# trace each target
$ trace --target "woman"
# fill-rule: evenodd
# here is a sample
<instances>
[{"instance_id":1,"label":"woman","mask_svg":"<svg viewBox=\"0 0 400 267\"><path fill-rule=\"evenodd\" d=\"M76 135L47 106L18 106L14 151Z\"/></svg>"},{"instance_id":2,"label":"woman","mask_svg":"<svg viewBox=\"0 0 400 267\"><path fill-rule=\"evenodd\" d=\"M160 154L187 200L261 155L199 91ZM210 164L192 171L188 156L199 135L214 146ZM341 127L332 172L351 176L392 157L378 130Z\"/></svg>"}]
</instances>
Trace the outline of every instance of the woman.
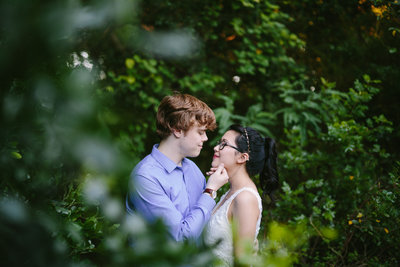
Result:
<instances>
[{"instance_id":1,"label":"woman","mask_svg":"<svg viewBox=\"0 0 400 267\"><path fill-rule=\"evenodd\" d=\"M215 255L222 260L223 265L233 265L234 259L234 255L239 256L245 252L245 244L251 243L256 251L258 247L257 235L259 231L261 219L262 206L262 202L256 186L251 177L259 173L259 179L264 195L268 195L272 198L272 192L278 188L278 175L276 165L276 161L277 155L275 149L275 141L269 138L262 138L258 132L249 127L243 127L239 125L232 125L222 138L214 148L214 155L211 169L207 174L209 175L213 173L218 165L223 163L229 176L230 189L223 195L214 209L205 234L205 240L207 244L211 245L221 241L214 250Z\"/></svg>"}]
</instances>

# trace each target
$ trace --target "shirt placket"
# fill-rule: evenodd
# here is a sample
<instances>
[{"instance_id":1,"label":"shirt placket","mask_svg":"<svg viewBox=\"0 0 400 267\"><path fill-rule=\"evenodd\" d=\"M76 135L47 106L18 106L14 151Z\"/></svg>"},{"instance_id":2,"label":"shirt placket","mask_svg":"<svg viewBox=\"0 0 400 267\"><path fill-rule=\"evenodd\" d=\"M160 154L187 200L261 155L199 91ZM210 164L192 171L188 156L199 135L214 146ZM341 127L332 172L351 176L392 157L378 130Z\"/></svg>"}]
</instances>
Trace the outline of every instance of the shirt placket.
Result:
<instances>
[{"instance_id":1,"label":"shirt placket","mask_svg":"<svg viewBox=\"0 0 400 267\"><path fill-rule=\"evenodd\" d=\"M188 177L188 179L185 175L185 172L183 167L182 169L182 174L183 180L185 187L186 191L186 195L189 206L189 211L192 206L191 195L192 195L191 193L191 189L189 181L186 180L191 178Z\"/></svg>"}]
</instances>

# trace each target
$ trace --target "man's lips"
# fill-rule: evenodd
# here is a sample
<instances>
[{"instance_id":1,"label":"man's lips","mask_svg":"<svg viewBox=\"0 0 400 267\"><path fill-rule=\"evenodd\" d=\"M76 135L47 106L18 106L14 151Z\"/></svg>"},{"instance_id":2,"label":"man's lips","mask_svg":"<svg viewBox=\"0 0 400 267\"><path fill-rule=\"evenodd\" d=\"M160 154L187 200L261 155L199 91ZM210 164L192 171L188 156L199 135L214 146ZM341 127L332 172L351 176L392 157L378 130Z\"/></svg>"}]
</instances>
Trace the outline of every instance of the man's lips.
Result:
<instances>
[{"instance_id":1,"label":"man's lips","mask_svg":"<svg viewBox=\"0 0 400 267\"><path fill-rule=\"evenodd\" d=\"M218 158L218 156L214 154L213 157L213 159Z\"/></svg>"}]
</instances>

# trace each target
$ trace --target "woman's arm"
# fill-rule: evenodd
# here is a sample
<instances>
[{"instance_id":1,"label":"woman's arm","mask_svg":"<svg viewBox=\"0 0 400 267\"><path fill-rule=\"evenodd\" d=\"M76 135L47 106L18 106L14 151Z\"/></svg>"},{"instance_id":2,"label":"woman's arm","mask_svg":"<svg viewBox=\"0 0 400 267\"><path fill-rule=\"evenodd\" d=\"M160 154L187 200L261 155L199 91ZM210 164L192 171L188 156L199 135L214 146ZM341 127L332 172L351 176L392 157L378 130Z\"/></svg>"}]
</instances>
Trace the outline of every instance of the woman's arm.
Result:
<instances>
[{"instance_id":1,"label":"woman's arm","mask_svg":"<svg viewBox=\"0 0 400 267\"><path fill-rule=\"evenodd\" d=\"M233 200L230 213L234 227L233 226L234 246L234 251L236 257L243 255L243 253L249 253L253 254L253 248L254 240L257 228L257 222L259 217L260 211L258 205L258 201L255 195L248 191L243 191L237 195L235 199Z\"/></svg>"}]
</instances>

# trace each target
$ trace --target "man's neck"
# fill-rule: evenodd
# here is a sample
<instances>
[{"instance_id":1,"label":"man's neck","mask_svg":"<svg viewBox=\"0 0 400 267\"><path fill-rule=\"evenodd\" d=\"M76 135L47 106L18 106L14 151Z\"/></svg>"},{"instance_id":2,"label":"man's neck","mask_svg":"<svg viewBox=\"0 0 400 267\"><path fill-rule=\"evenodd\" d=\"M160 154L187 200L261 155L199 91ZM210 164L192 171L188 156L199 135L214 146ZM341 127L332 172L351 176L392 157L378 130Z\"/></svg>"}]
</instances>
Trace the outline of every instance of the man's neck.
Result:
<instances>
[{"instance_id":1,"label":"man's neck","mask_svg":"<svg viewBox=\"0 0 400 267\"><path fill-rule=\"evenodd\" d=\"M159 145L158 150L178 165L178 166L182 166L182 161L184 157L179 153L179 146L177 140L172 136L169 137L161 141Z\"/></svg>"}]
</instances>

